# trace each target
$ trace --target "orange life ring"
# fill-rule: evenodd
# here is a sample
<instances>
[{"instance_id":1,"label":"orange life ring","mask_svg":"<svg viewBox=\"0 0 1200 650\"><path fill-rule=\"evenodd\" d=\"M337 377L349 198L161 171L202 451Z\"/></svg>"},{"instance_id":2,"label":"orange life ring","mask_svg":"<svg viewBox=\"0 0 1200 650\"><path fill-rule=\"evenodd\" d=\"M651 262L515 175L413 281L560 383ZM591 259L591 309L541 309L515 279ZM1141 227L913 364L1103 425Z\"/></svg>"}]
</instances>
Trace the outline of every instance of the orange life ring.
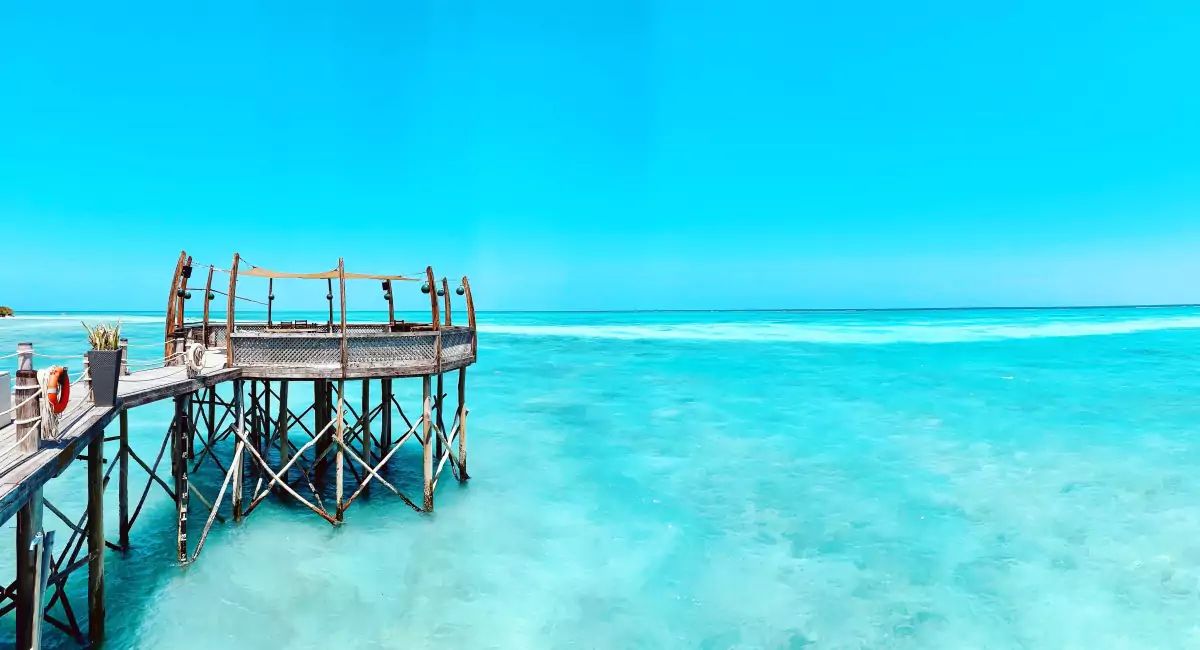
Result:
<instances>
[{"instance_id":1,"label":"orange life ring","mask_svg":"<svg viewBox=\"0 0 1200 650\"><path fill-rule=\"evenodd\" d=\"M54 413L60 414L66 410L70 397L70 385L68 373L65 368L58 366L49 369L45 390L47 399Z\"/></svg>"}]
</instances>

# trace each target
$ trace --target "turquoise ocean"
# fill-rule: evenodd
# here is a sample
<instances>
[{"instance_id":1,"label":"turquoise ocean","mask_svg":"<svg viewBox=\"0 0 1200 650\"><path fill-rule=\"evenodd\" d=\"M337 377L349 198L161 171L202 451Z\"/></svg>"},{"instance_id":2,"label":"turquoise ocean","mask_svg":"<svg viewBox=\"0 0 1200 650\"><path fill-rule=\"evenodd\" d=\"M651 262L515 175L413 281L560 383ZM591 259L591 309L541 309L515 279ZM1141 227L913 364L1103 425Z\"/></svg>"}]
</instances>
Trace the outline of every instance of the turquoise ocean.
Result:
<instances>
[{"instance_id":1,"label":"turquoise ocean","mask_svg":"<svg viewBox=\"0 0 1200 650\"><path fill-rule=\"evenodd\" d=\"M382 489L354 505L338 530L296 506L270 502L242 523L217 524L197 564L181 568L173 562L174 506L156 489L133 532L131 552L107 554L108 624L112 648L1185 648L1200 647L1200 308L1196 308L795 312L485 313L480 318L479 362L469 372L471 482L442 481L433 515L419 515ZM138 357L151 358L162 327L159 314L32 314L0 321L0 355L29 339L41 354L79 356L85 343L79 321L121 317ZM133 410L130 427L135 448L153 457L168 422L169 404ZM47 497L68 513L82 513L85 495L81 463L47 488ZM0 537L0 576L11 576L13 520ZM47 627L47 647L77 647L66 635ZM115 538L115 486L109 486L107 528ZM68 587L84 617L82 572ZM12 615L0 620L0 645L12 643ZM416 405L420 382L410 382L405 399ZM215 493L213 475L195 478Z\"/></svg>"}]
</instances>

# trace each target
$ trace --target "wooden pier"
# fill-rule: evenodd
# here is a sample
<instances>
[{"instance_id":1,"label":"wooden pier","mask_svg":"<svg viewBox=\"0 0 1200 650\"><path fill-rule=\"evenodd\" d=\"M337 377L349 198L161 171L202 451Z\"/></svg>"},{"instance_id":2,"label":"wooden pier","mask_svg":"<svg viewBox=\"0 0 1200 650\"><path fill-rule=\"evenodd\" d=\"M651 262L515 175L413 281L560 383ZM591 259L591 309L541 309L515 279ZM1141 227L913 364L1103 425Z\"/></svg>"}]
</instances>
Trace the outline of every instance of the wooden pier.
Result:
<instances>
[{"instance_id":1,"label":"wooden pier","mask_svg":"<svg viewBox=\"0 0 1200 650\"><path fill-rule=\"evenodd\" d=\"M104 561L106 549L122 553L130 548L130 534L151 491L164 491L175 504L175 563L195 563L214 524L243 519L268 500L290 500L332 525L341 525L350 506L375 484L416 511L432 512L438 481L447 465L456 480L467 481L466 369L475 361L477 348L474 305L467 277L453 289L428 268L418 277L347 273L340 259L335 270L315 273L281 273L246 264L236 253L228 270L208 266L203 288L190 282L195 266L185 252L181 253L172 278L165 319L162 366L122 373L115 406L94 404L84 374L62 415L53 416L43 402L35 367L38 356L33 343L19 345L13 423L0 428L0 524L16 517L16 577L0 594L0 615L16 614L16 648L39 648L45 621L83 645L99 646L104 640ZM286 279L317 281L326 292L328 319L323 322L274 320L274 281ZM136 407L169 399L174 411L155 458L142 458L129 443L129 418ZM87 511L73 518L45 498L42 488L78 459L87 463ZM378 280L389 310L386 323L347 323L344 285L349 280ZM430 322L412 323L395 319L393 287L412 281L428 294ZM421 495L408 494L389 479L389 465L407 442L419 449ZM66 580L86 566L88 578L86 627L67 596ZM118 506L117 541L105 540L104 494L115 472ZM238 295L238 277L266 278L268 288L265 302ZM237 304L245 299L267 306L265 323L237 320ZM406 378L421 382L421 401L406 413L398 384ZM69 534L64 544L43 526L48 516L61 520ZM451 293L463 296L466 325L454 326ZM144 485L130 485L131 463L145 471ZM445 394L445 373L457 373L455 397ZM211 317L218 294L224 298L225 312L219 322ZM219 485L196 485L196 476L220 477ZM204 314L198 319L185 319L188 309ZM225 274L229 282L213 285L216 274ZM105 434L115 420L118 434ZM194 291L203 305L192 305Z\"/></svg>"}]
</instances>

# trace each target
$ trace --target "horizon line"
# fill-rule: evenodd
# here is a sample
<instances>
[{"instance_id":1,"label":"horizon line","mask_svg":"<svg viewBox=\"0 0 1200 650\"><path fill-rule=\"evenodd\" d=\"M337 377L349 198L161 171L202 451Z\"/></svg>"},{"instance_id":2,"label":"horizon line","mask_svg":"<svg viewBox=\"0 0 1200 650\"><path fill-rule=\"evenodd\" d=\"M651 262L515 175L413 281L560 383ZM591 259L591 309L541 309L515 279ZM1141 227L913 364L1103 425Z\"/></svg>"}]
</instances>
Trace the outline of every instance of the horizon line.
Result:
<instances>
[{"instance_id":1,"label":"horizon line","mask_svg":"<svg viewBox=\"0 0 1200 650\"><path fill-rule=\"evenodd\" d=\"M614 313L738 313L763 312L780 313L877 312L934 311L991 311L1014 310L1074 310L1171 308L1200 307L1200 303L1142 303L1136 304L1047 305L1019 306L991 305L987 306L909 307L854 307L766 308L647 308L603 309L499 309L479 310L475 313L568 313L591 314ZM37 314L101 312L162 314L166 312L152 309L33 309L23 313ZM318 308L277 309L278 312L309 311ZM348 312L377 311L387 311L382 309L347 309ZM403 312L423 311L419 310L396 310ZM21 312L14 311L14 316L19 316ZM258 312L265 309L244 311Z\"/></svg>"}]
</instances>

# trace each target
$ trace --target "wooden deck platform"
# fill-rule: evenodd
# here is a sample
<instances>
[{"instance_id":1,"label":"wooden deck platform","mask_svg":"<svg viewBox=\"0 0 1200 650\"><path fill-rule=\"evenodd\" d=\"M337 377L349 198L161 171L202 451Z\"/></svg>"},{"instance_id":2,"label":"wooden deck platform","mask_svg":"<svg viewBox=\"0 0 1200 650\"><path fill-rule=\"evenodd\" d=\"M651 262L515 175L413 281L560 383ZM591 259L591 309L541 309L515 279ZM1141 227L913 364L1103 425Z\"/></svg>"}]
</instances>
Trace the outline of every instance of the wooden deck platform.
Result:
<instances>
[{"instance_id":1,"label":"wooden deck platform","mask_svg":"<svg viewBox=\"0 0 1200 650\"><path fill-rule=\"evenodd\" d=\"M0 525L8 521L28 498L30 493L61 473L119 414L121 410L188 393L239 377L240 368L225 368L224 355L210 353L202 371L195 377L189 377L184 366L173 366L143 370L123 376L119 384L118 405L114 407L97 407L80 391L74 395L66 411L59 418L59 437L55 440L43 440L41 449L34 453L23 452L16 444L15 424L0 428L0 448L9 450L0 457Z\"/></svg>"}]
</instances>

